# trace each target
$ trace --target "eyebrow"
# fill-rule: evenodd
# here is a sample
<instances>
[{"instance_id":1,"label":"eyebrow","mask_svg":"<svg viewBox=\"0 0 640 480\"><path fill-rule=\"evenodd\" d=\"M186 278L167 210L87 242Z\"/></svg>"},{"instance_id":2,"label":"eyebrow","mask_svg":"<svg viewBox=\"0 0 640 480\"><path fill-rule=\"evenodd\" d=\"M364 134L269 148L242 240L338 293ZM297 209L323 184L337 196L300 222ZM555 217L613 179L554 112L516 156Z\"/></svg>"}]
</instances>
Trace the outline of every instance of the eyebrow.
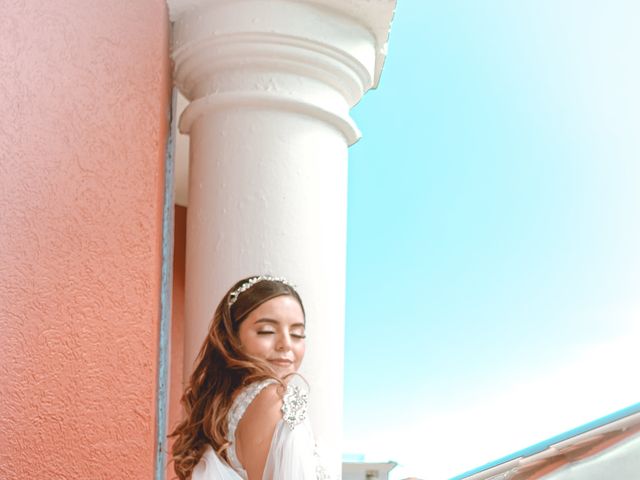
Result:
<instances>
[{"instance_id":1,"label":"eyebrow","mask_svg":"<svg viewBox=\"0 0 640 480\"><path fill-rule=\"evenodd\" d=\"M254 324L263 323L273 324L276 325L280 324L280 322L276 320L269 318L260 318L254 322ZM291 325L291 327L305 327L305 323L296 323Z\"/></svg>"}]
</instances>

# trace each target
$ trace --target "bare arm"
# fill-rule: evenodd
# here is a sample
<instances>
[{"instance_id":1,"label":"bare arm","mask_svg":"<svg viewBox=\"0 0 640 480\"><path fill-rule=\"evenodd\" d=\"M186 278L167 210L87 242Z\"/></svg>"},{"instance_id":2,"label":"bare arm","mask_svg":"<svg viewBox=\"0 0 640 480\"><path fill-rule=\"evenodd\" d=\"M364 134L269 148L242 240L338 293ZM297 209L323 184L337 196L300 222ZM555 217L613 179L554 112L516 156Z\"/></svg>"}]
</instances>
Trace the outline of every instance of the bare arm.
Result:
<instances>
[{"instance_id":1,"label":"bare arm","mask_svg":"<svg viewBox=\"0 0 640 480\"><path fill-rule=\"evenodd\" d=\"M282 417L281 409L283 400L278 392L279 384L271 384L261 391L249 406L239 423L236 432L236 451L238 458L248 475L248 480L262 480L263 473L275 429L278 422Z\"/></svg>"}]
</instances>

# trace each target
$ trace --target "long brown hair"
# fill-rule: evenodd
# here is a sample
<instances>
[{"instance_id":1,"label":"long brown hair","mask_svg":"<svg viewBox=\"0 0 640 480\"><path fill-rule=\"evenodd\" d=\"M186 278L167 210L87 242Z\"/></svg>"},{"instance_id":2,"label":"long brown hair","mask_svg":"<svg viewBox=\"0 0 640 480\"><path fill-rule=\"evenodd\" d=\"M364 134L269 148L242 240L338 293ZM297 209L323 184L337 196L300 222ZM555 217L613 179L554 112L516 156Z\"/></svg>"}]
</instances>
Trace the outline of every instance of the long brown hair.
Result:
<instances>
[{"instance_id":1,"label":"long brown hair","mask_svg":"<svg viewBox=\"0 0 640 480\"><path fill-rule=\"evenodd\" d=\"M276 280L261 280L238 295L234 303L229 305L229 295L252 277L248 277L237 282L224 296L216 308L207 336L196 359L196 366L188 382L181 400L186 415L169 436L175 438L172 450L172 459L174 463L174 471L180 480L187 480L202 456L207 445L211 445L217 454L228 461L227 450L229 443L226 438L228 429L227 418L235 394L239 388L256 381L272 378L284 386L282 381L264 360L248 355L242 351L238 336L238 327L251 312L263 303L275 297L283 295L291 295L298 301L304 313L303 303L294 288L287 284Z\"/></svg>"}]
</instances>

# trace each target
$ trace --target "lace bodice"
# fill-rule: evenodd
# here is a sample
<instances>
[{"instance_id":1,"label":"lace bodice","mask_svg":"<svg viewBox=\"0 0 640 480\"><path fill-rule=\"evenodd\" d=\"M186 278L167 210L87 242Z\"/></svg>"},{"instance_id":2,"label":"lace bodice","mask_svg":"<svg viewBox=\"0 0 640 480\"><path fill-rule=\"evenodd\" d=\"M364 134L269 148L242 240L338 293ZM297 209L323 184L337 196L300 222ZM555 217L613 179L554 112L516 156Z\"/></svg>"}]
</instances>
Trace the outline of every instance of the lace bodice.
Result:
<instances>
[{"instance_id":1,"label":"lace bodice","mask_svg":"<svg viewBox=\"0 0 640 480\"><path fill-rule=\"evenodd\" d=\"M235 447L235 434L240 420L248 407L259 393L266 387L271 384L276 383L274 379L267 379L263 381L254 383L246 387L235 399L228 416L228 427L227 440L232 444L227 451L230 463L232 467L246 478L246 473L243 468L238 459Z\"/></svg>"},{"instance_id":2,"label":"lace bodice","mask_svg":"<svg viewBox=\"0 0 640 480\"><path fill-rule=\"evenodd\" d=\"M282 416L275 429L265 467L262 480L328 480L329 476L321 465L316 451L310 424L307 418L307 396L298 385L288 384L283 397ZM238 425L248 407L262 390L277 381L268 379L248 385L236 397L229 412L227 440L231 443L227 451L229 463L225 462L217 456L210 445L205 451L200 461L192 473L192 480L247 480L247 475L237 457L235 437Z\"/></svg>"}]
</instances>

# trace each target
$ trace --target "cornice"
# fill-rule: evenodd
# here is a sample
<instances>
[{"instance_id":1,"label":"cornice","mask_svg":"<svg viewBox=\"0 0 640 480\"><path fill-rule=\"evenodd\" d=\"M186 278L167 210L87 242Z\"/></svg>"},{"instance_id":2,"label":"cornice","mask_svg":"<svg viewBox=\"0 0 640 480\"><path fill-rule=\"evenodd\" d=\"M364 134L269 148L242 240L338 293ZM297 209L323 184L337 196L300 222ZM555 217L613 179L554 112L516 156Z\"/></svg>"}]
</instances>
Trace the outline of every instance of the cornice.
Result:
<instances>
[{"instance_id":1,"label":"cornice","mask_svg":"<svg viewBox=\"0 0 640 480\"><path fill-rule=\"evenodd\" d=\"M373 71L373 89L378 84L387 53L387 47L390 27L396 6L396 0L290 0L285 2L290 6L300 5L314 7L320 11L331 12L335 15L350 19L354 22L358 23L372 34L374 41L375 59ZM197 12L212 6L219 6L223 4L231 4L235 8L247 0L168 0L171 22L178 23L193 12Z\"/></svg>"},{"instance_id":2,"label":"cornice","mask_svg":"<svg viewBox=\"0 0 640 480\"><path fill-rule=\"evenodd\" d=\"M176 64L176 85L190 101L199 93L191 94L203 81L222 72L242 69L253 70L259 69L270 72L287 72L315 79L327 83L342 94L350 107L355 105L372 84L371 72L355 57L348 52L332 45L315 40L274 32L237 32L198 40L188 44L183 44L174 48L173 57Z\"/></svg>"}]
</instances>

